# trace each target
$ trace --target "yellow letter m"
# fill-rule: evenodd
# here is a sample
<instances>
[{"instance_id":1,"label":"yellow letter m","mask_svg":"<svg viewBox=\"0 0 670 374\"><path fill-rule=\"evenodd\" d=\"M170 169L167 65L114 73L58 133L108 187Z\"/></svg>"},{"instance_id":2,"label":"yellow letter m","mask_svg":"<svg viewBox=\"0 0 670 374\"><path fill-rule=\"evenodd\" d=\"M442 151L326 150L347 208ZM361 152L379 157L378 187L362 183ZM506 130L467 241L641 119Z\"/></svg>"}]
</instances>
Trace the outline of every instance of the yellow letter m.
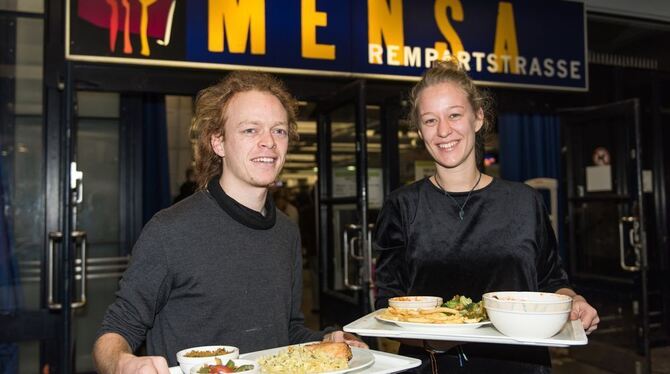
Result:
<instances>
[{"instance_id":1,"label":"yellow letter m","mask_svg":"<svg viewBox=\"0 0 670 374\"><path fill-rule=\"evenodd\" d=\"M245 53L249 34L251 35L251 54L265 54L265 0L209 0L208 17L208 50L212 52L224 52L224 34L230 53Z\"/></svg>"}]
</instances>

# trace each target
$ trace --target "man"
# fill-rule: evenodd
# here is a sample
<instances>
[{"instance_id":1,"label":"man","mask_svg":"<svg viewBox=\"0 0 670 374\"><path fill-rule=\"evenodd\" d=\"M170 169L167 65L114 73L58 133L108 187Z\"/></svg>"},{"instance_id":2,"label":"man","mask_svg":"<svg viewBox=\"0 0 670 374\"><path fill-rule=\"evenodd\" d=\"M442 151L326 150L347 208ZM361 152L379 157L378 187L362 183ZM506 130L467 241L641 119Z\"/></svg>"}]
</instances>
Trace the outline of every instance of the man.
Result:
<instances>
[{"instance_id":1,"label":"man","mask_svg":"<svg viewBox=\"0 0 670 374\"><path fill-rule=\"evenodd\" d=\"M197 137L196 170L200 191L156 215L145 227L133 251L132 261L121 282L116 301L108 309L94 347L94 359L100 373L168 373L168 366L176 365L176 351L190 347L215 344L237 345L242 353L314 340L342 341L359 346L366 345L341 331L329 333L311 331L305 327L300 309L302 285L300 239L297 227L284 214L278 213L268 193L268 186L274 183L285 161L289 140L297 139L295 102L279 81L269 75L247 72L233 72L222 82L199 92L192 129ZM137 357L132 354L146 338L148 357Z\"/></svg>"}]
</instances>

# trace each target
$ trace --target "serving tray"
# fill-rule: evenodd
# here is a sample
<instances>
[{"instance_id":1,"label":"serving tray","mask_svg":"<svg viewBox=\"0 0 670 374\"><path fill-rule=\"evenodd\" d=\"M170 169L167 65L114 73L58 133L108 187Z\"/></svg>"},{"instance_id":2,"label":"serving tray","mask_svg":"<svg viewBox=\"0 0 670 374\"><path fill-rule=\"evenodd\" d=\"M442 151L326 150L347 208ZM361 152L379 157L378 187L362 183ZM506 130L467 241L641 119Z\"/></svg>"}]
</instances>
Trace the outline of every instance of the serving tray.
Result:
<instances>
[{"instance_id":1,"label":"serving tray","mask_svg":"<svg viewBox=\"0 0 670 374\"><path fill-rule=\"evenodd\" d=\"M422 363L420 360L414 358L373 350L364 350L374 355L374 363L370 366L359 370L351 371L347 374L389 374L401 372L418 366ZM281 348L277 348L241 354L239 358L246 358L262 356L276 353L280 349L287 348L282 346ZM179 367L175 366L176 367L170 367L170 374L183 374ZM352 351L362 350L359 348L352 347Z\"/></svg>"},{"instance_id":2,"label":"serving tray","mask_svg":"<svg viewBox=\"0 0 670 374\"><path fill-rule=\"evenodd\" d=\"M383 313L385 309L380 309L346 325L342 330L365 336L396 338L423 339L489 343L558 347L566 347L576 345L584 345L588 343L587 337L579 321L567 321L559 333L549 338L541 339L517 338L504 335L491 325L484 326L472 329L459 329L437 328L433 331L428 328L413 328L409 326L399 326L394 323L381 321L376 318L377 314Z\"/></svg>"}]
</instances>

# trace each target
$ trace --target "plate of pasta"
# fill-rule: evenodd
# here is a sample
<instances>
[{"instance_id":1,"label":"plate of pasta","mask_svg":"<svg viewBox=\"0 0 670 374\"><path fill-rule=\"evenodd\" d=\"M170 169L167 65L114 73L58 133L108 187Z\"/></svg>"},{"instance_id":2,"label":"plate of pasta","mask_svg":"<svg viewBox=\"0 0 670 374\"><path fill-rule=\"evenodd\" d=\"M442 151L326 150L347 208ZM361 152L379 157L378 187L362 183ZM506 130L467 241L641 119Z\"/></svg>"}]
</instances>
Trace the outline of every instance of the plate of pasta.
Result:
<instances>
[{"instance_id":1,"label":"plate of pasta","mask_svg":"<svg viewBox=\"0 0 670 374\"><path fill-rule=\"evenodd\" d=\"M375 357L369 350L353 347L349 347L344 343L309 343L265 350L242 355L246 359L256 360L261 367L261 373L287 373L298 374L317 373L340 374L362 369L374 365ZM338 345L346 347L344 353Z\"/></svg>"}]
</instances>

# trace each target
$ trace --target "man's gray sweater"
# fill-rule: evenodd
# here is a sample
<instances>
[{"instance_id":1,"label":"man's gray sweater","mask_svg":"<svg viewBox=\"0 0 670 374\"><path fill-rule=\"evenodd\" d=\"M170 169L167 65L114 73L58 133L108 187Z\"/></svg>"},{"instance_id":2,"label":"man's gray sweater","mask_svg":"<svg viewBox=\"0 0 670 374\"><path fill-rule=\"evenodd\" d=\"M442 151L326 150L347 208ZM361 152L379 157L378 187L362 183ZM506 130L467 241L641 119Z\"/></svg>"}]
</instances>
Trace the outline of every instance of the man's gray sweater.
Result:
<instances>
[{"instance_id":1,"label":"man's gray sweater","mask_svg":"<svg viewBox=\"0 0 670 374\"><path fill-rule=\"evenodd\" d=\"M246 209L225 195L226 199L221 198L221 189L213 193L201 191L175 205L156 214L145 227L133 250L131 262L121 281L116 301L108 308L98 335L114 331L123 336L134 351L146 338L148 355L164 356L171 366L177 365L175 353L184 348L206 345L230 345L239 347L241 353L315 340L321 340L324 333L311 331L305 327L301 311L302 273L299 231L296 225L270 203L265 205L273 210L270 218L275 222L264 222L266 227L261 228L229 213ZM259 215L255 219L265 219Z\"/></svg>"}]
</instances>

